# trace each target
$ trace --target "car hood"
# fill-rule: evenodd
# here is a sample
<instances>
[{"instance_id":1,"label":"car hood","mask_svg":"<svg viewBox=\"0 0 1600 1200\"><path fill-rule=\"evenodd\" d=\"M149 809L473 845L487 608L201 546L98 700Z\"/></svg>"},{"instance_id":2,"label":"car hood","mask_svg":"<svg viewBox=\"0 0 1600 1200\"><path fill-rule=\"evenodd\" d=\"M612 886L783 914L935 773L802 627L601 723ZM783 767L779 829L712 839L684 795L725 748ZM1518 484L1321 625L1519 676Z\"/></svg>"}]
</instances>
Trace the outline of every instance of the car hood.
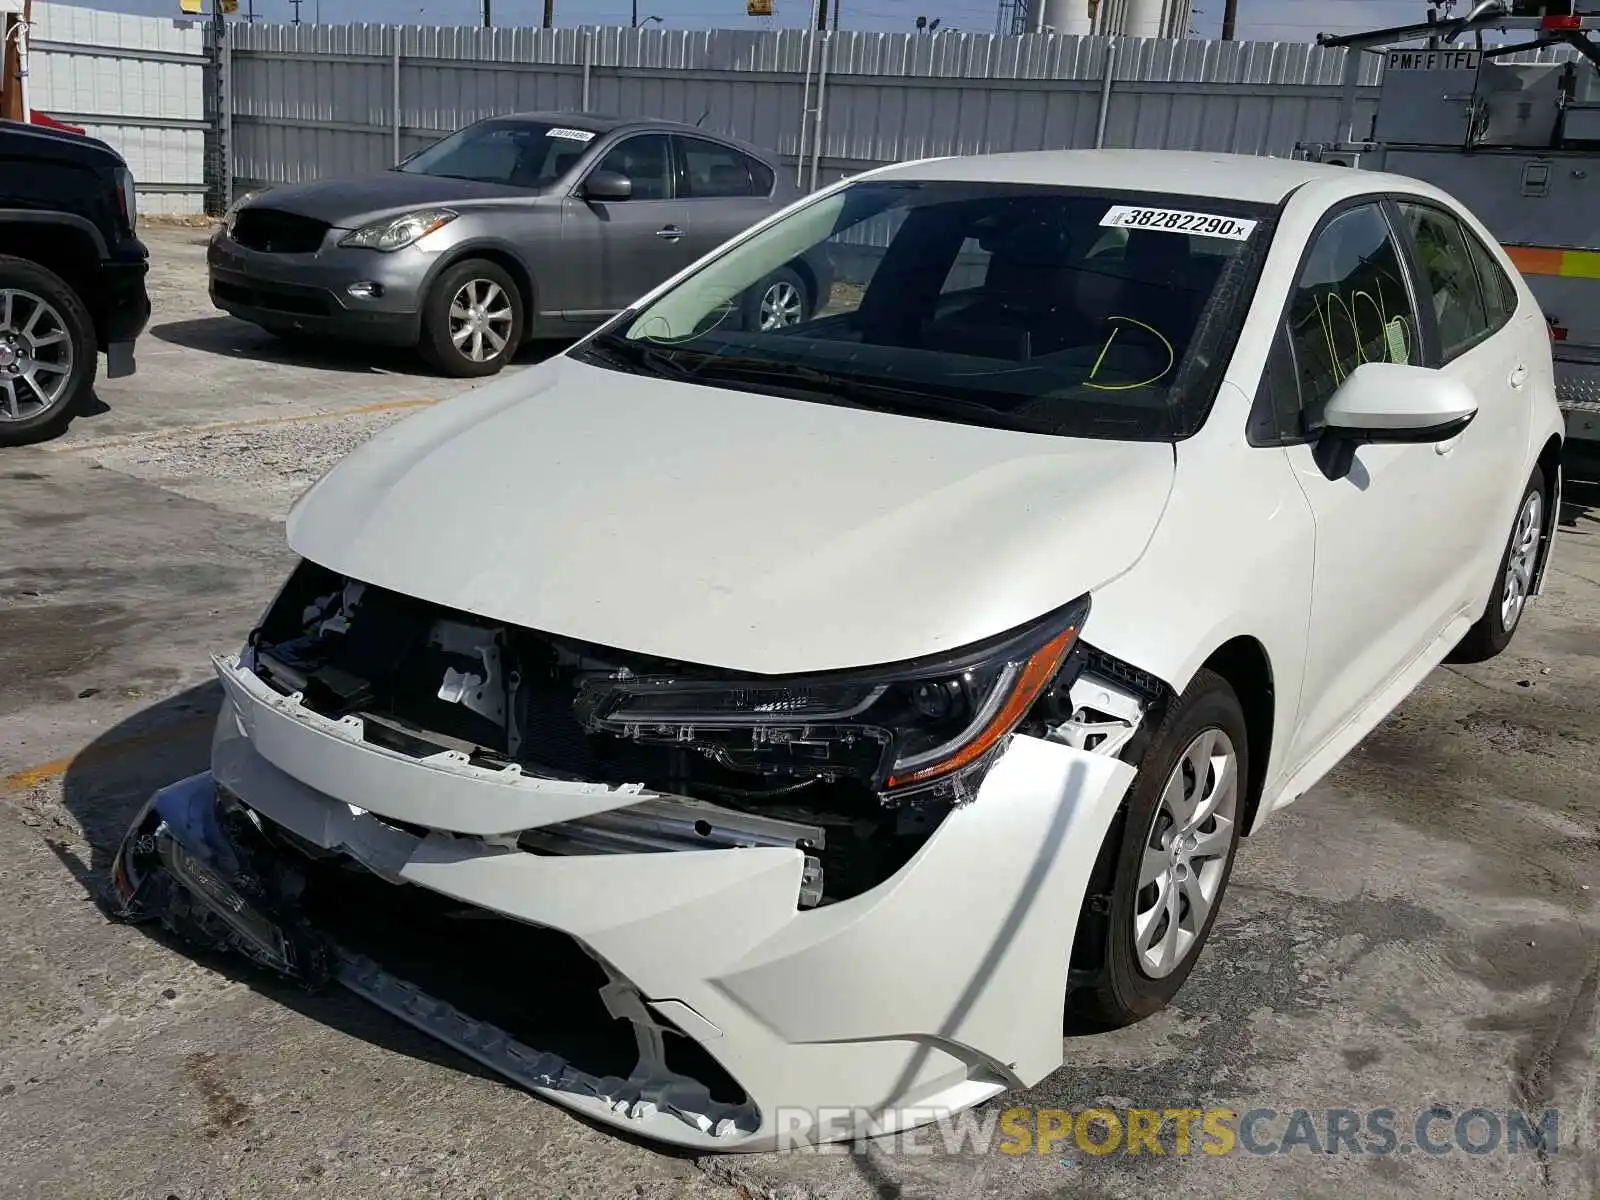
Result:
<instances>
[{"instance_id":1,"label":"car hood","mask_svg":"<svg viewBox=\"0 0 1600 1200\"><path fill-rule=\"evenodd\" d=\"M380 433L318 481L289 513L288 540L298 554L344 575L469 613L619 649L748 672L785 673L894 662L969 644L1034 619L1125 572L1139 559L1164 509L1174 476L1174 446L999 431L619 373L561 357L438 405Z\"/></svg>"},{"instance_id":2,"label":"car hood","mask_svg":"<svg viewBox=\"0 0 1600 1200\"><path fill-rule=\"evenodd\" d=\"M353 228L426 205L449 204L470 204L514 197L528 198L535 193L528 189L457 179L387 171L366 177L277 186L261 194L254 203L320 220L339 228Z\"/></svg>"}]
</instances>

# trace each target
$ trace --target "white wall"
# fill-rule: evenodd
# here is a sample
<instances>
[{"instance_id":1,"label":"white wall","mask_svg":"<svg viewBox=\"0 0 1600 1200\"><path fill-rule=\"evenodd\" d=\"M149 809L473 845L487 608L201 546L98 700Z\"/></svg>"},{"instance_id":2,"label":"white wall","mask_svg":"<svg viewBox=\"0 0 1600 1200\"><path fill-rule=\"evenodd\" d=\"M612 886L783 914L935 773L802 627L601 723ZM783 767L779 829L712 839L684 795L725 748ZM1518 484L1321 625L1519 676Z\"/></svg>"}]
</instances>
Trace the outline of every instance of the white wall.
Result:
<instances>
[{"instance_id":1,"label":"white wall","mask_svg":"<svg viewBox=\"0 0 1600 1200\"><path fill-rule=\"evenodd\" d=\"M141 212L183 215L203 210L205 127L203 79L204 45L201 27L194 23L89 10L35 0L31 42L29 85L31 107L80 127L122 152L139 186Z\"/></svg>"}]
</instances>

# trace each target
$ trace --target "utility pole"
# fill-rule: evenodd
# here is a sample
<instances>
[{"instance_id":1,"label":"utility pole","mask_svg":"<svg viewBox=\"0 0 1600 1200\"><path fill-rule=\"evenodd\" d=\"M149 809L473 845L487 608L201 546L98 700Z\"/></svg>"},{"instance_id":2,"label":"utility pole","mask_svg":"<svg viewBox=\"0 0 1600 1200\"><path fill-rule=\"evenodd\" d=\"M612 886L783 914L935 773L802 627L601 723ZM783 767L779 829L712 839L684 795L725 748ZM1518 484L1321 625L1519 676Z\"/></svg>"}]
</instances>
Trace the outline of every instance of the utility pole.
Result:
<instances>
[{"instance_id":1,"label":"utility pole","mask_svg":"<svg viewBox=\"0 0 1600 1200\"><path fill-rule=\"evenodd\" d=\"M820 31L826 31L828 28L828 0L816 0L816 28Z\"/></svg>"},{"instance_id":2,"label":"utility pole","mask_svg":"<svg viewBox=\"0 0 1600 1200\"><path fill-rule=\"evenodd\" d=\"M482 20L482 27L489 28L493 25L492 16L492 0L482 0L481 10Z\"/></svg>"},{"instance_id":3,"label":"utility pole","mask_svg":"<svg viewBox=\"0 0 1600 1200\"><path fill-rule=\"evenodd\" d=\"M543 28L552 28L554 24L554 0L544 0L543 13Z\"/></svg>"},{"instance_id":4,"label":"utility pole","mask_svg":"<svg viewBox=\"0 0 1600 1200\"><path fill-rule=\"evenodd\" d=\"M1235 40L1236 32L1238 5L1238 0L1225 0L1222 21L1221 38L1228 41Z\"/></svg>"}]
</instances>

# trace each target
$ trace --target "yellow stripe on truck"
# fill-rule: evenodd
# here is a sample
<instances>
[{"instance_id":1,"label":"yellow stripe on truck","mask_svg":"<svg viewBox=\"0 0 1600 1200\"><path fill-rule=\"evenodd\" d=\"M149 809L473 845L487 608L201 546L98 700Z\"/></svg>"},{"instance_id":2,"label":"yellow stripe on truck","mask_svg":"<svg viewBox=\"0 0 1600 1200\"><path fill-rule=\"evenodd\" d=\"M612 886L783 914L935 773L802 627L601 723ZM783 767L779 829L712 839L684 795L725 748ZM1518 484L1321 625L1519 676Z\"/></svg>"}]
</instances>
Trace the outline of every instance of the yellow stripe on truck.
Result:
<instances>
[{"instance_id":1,"label":"yellow stripe on truck","mask_svg":"<svg viewBox=\"0 0 1600 1200\"><path fill-rule=\"evenodd\" d=\"M1518 270L1525 275L1600 279L1600 252L1593 251L1521 246L1505 246L1505 250Z\"/></svg>"}]
</instances>

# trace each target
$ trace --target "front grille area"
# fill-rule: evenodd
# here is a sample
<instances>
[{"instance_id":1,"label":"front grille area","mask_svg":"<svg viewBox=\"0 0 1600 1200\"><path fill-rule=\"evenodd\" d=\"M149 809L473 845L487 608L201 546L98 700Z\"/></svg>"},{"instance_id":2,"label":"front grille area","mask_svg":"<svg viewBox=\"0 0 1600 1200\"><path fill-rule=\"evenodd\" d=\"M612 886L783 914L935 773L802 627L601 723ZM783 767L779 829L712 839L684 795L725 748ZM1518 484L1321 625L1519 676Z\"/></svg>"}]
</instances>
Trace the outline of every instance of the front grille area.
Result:
<instances>
[{"instance_id":1,"label":"front grille area","mask_svg":"<svg viewBox=\"0 0 1600 1200\"><path fill-rule=\"evenodd\" d=\"M313 253L319 250L330 226L325 222L276 209L252 206L239 210L234 219L232 237L235 242L252 250L274 253Z\"/></svg>"},{"instance_id":2,"label":"front grille area","mask_svg":"<svg viewBox=\"0 0 1600 1200\"><path fill-rule=\"evenodd\" d=\"M293 285L256 283L242 284L217 279L212 282L213 293L218 300L248 307L290 314L312 316L326 316L333 311L333 300L323 289Z\"/></svg>"},{"instance_id":3,"label":"front grille area","mask_svg":"<svg viewBox=\"0 0 1600 1200\"><path fill-rule=\"evenodd\" d=\"M610 981L604 968L571 937L554 929L522 923L416 886L387 883L345 858L321 856L299 863L305 885L299 901L306 921L347 953L360 956L474 1020L496 1027L528 1046L552 1053L593 1078L626 1080L636 1076L642 1050L631 1021L610 1013L601 993ZM665 1070L699 1083L717 1104L742 1105L749 1099L738 1083L703 1047L657 1014L651 1014L662 1036Z\"/></svg>"}]
</instances>

